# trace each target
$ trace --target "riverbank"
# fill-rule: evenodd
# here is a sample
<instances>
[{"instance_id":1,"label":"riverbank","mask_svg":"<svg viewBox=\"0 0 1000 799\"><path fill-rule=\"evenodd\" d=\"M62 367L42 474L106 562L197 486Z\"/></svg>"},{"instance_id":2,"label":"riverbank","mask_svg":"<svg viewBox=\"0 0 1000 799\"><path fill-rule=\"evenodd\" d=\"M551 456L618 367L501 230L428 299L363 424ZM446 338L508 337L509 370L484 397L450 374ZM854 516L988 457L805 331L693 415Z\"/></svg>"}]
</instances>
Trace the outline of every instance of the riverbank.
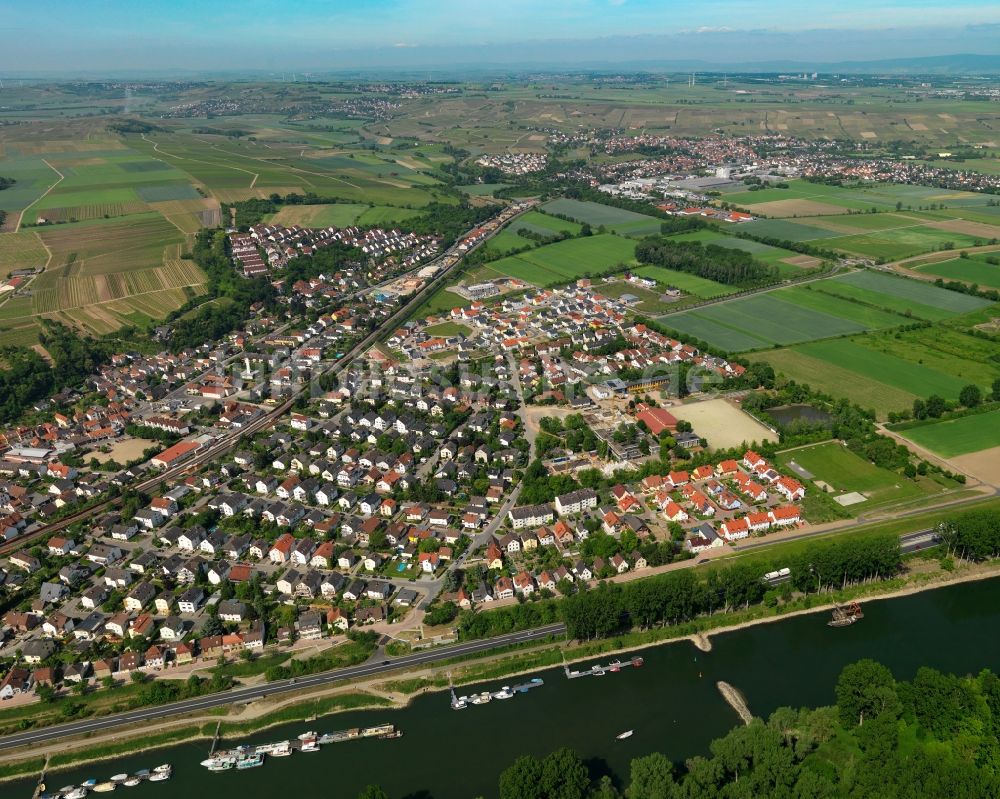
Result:
<instances>
[{"instance_id":1,"label":"riverbank","mask_svg":"<svg viewBox=\"0 0 1000 799\"><path fill-rule=\"evenodd\" d=\"M911 559L909 571L904 577L824 595L802 597L774 608L762 606L702 618L686 625L627 633L614 638L587 642L532 645L479 658L445 662L417 671L401 673L396 681L382 674L377 680L327 686L307 695L288 696L283 700L250 703L225 709L223 713L201 714L157 723L158 734L137 737L133 731L120 731L5 752L0 757L0 780L10 780L37 773L46 754L52 754L51 772L189 741L209 740L221 721L223 736L244 736L283 724L344 711L379 707L388 710L406 707L418 696L447 690L450 675L456 685L503 679L591 659L598 655L627 653L679 640L689 640L704 653L712 649L711 637L766 623L830 610L835 604L855 599L870 601L895 598L956 584L989 579L1000 575L1000 561L981 564L958 564L952 571L942 567L937 560Z\"/></svg>"}]
</instances>

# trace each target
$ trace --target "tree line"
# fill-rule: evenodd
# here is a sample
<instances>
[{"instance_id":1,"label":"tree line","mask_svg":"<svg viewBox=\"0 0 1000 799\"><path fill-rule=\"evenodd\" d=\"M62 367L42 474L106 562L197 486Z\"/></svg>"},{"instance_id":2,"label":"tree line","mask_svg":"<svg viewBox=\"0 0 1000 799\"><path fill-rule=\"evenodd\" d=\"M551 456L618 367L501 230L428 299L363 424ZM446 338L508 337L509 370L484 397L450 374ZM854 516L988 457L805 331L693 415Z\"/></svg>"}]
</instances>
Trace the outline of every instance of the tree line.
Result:
<instances>
[{"instance_id":1,"label":"tree line","mask_svg":"<svg viewBox=\"0 0 1000 799\"><path fill-rule=\"evenodd\" d=\"M649 238L638 243L635 250L636 258L641 262L691 274L723 284L743 287L766 284L775 281L779 275L777 269L755 259L749 254L743 251L695 241L672 241L668 239Z\"/></svg>"},{"instance_id":2,"label":"tree line","mask_svg":"<svg viewBox=\"0 0 1000 799\"><path fill-rule=\"evenodd\" d=\"M776 568L790 568L791 574L790 587L807 594L840 589L866 581L891 578L899 573L902 563L899 539L896 535L887 534L854 538L844 537L783 557L780 563L744 562L706 570L685 569L624 583L600 583L595 589L583 590L561 599L548 599L482 612L464 611L459 622L462 639L488 637L557 621L563 621L570 639L585 640L610 637L632 630L685 624L700 617L756 605L768 599L768 587L762 579L764 574Z\"/></svg>"}]
</instances>

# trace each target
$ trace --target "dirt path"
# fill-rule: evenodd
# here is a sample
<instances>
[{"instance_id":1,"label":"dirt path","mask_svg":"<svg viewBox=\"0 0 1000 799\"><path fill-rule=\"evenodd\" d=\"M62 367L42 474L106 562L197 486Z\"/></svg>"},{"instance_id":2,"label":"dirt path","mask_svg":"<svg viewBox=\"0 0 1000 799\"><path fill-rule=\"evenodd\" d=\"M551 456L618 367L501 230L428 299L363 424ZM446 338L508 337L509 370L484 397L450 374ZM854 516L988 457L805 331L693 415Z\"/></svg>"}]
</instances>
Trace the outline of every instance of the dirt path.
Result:
<instances>
[{"instance_id":1,"label":"dirt path","mask_svg":"<svg viewBox=\"0 0 1000 799\"><path fill-rule=\"evenodd\" d=\"M40 160L44 163L58 175L58 179L37 198L20 212L17 223L13 232L19 231L23 221L24 215L29 209L40 201L58 185L63 181L65 176L45 159Z\"/></svg>"},{"instance_id":2,"label":"dirt path","mask_svg":"<svg viewBox=\"0 0 1000 799\"><path fill-rule=\"evenodd\" d=\"M923 273L909 267L908 264L914 264L918 266L943 262L959 258L961 252L967 251L971 254L980 254L1000 251L1000 245L985 245L978 247L964 247L951 250L943 250L933 253L919 255L886 264L881 267L910 277L929 282L937 280L938 276L931 274Z\"/></svg>"}]
</instances>

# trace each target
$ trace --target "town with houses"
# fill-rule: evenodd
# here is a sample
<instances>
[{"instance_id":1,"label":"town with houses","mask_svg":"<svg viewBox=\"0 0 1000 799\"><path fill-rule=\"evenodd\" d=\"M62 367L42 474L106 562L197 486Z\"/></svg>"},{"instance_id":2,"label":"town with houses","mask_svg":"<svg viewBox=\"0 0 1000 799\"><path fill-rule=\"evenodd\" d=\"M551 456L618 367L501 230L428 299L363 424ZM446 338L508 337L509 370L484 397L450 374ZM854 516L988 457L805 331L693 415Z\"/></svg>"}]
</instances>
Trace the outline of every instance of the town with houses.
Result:
<instances>
[{"instance_id":1,"label":"town with houses","mask_svg":"<svg viewBox=\"0 0 1000 799\"><path fill-rule=\"evenodd\" d=\"M0 530L5 554L0 563L0 592L13 601L2 619L0 656L22 663L3 677L0 698L31 697L33 686L127 677L132 672L163 674L172 668L335 636L356 628L391 632L415 612L442 602L486 609L663 566L753 537L802 524L803 485L750 449L732 459L616 483L616 469L640 465L667 435L692 452L704 452L712 430L690 430L654 398L667 378L659 372L684 363L711 383L741 376L744 368L634 322L626 301L602 296L600 284L582 278L568 287L494 296L444 314L408 321L366 352L364 364L342 372L336 384L265 425L275 397L290 396L325 361L357 340L363 320L377 325L391 310L352 300L341 283L316 292L313 282L292 287L306 299L312 321L299 327L263 315L213 348L151 356L118 354L84 387L54 397L38 412L49 421L4 430L0 463ZM603 480L536 504L519 501L540 429L533 407L576 412L599 443L593 451L546 451L543 470L556 476L596 467ZM35 531L116 494L124 502L40 540ZM241 436L237 447L214 459L199 457L232 434ZM251 237L265 251L276 230L259 226ZM434 334L445 322L461 322L470 334ZM458 245L467 249L490 232L477 228ZM239 234L232 234L234 261L244 265ZM140 488L162 473L171 477L148 493ZM110 457L117 452L135 453L125 464Z\"/></svg>"}]
</instances>

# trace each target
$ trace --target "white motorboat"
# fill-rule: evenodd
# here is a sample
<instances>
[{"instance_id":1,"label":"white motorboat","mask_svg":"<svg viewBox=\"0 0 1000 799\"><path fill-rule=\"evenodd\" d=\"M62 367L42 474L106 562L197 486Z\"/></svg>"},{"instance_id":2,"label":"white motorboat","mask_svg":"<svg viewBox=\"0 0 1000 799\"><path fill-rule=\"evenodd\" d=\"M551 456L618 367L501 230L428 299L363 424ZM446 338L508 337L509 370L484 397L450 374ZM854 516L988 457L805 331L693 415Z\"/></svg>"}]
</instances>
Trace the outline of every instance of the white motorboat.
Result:
<instances>
[{"instance_id":1,"label":"white motorboat","mask_svg":"<svg viewBox=\"0 0 1000 799\"><path fill-rule=\"evenodd\" d=\"M320 745L316 739L303 741L301 749L302 753L309 753L316 752L320 751Z\"/></svg>"},{"instance_id":2,"label":"white motorboat","mask_svg":"<svg viewBox=\"0 0 1000 799\"><path fill-rule=\"evenodd\" d=\"M208 770L213 772L224 771L232 769L235 761L229 760L225 760L221 761L215 761L210 765L206 766Z\"/></svg>"},{"instance_id":3,"label":"white motorboat","mask_svg":"<svg viewBox=\"0 0 1000 799\"><path fill-rule=\"evenodd\" d=\"M313 731L309 731L304 733L297 736L299 741L304 741L308 739L316 739L320 736L317 732Z\"/></svg>"},{"instance_id":4,"label":"white motorboat","mask_svg":"<svg viewBox=\"0 0 1000 799\"><path fill-rule=\"evenodd\" d=\"M125 773L120 773L122 774L113 775L110 779L111 782L116 783L121 783L128 779L129 775Z\"/></svg>"},{"instance_id":5,"label":"white motorboat","mask_svg":"<svg viewBox=\"0 0 1000 799\"><path fill-rule=\"evenodd\" d=\"M488 703L493 698L489 692L483 692L472 697L471 702L476 705L480 705Z\"/></svg>"},{"instance_id":6,"label":"white motorboat","mask_svg":"<svg viewBox=\"0 0 1000 799\"><path fill-rule=\"evenodd\" d=\"M149 778L149 782L155 782L164 781L170 779L171 774L168 770L167 772L154 772Z\"/></svg>"},{"instance_id":7,"label":"white motorboat","mask_svg":"<svg viewBox=\"0 0 1000 799\"><path fill-rule=\"evenodd\" d=\"M503 686L501 690L493 693L492 698L501 700L505 699L509 699L514 697L514 693L509 686Z\"/></svg>"},{"instance_id":8,"label":"white motorboat","mask_svg":"<svg viewBox=\"0 0 1000 799\"><path fill-rule=\"evenodd\" d=\"M169 764L164 764L154 768L153 771L155 773L165 773L163 772L170 773L172 770L172 766Z\"/></svg>"},{"instance_id":9,"label":"white motorboat","mask_svg":"<svg viewBox=\"0 0 1000 799\"><path fill-rule=\"evenodd\" d=\"M134 787L138 785L142 782L143 778L134 774L124 781L123 785L130 787Z\"/></svg>"},{"instance_id":10,"label":"white motorboat","mask_svg":"<svg viewBox=\"0 0 1000 799\"><path fill-rule=\"evenodd\" d=\"M96 793L110 792L116 790L118 783L106 781L95 785L92 790Z\"/></svg>"},{"instance_id":11,"label":"white motorboat","mask_svg":"<svg viewBox=\"0 0 1000 799\"><path fill-rule=\"evenodd\" d=\"M76 787L71 787L69 791L63 794L64 799L83 799L88 794L88 788L83 786L78 786Z\"/></svg>"},{"instance_id":12,"label":"white motorboat","mask_svg":"<svg viewBox=\"0 0 1000 799\"><path fill-rule=\"evenodd\" d=\"M622 740L626 739L630 737L634 734L634 730L627 730L617 735L615 739Z\"/></svg>"},{"instance_id":13,"label":"white motorboat","mask_svg":"<svg viewBox=\"0 0 1000 799\"><path fill-rule=\"evenodd\" d=\"M274 747L270 753L270 756L275 757L285 757L290 756L293 752L289 741L282 741Z\"/></svg>"}]
</instances>

